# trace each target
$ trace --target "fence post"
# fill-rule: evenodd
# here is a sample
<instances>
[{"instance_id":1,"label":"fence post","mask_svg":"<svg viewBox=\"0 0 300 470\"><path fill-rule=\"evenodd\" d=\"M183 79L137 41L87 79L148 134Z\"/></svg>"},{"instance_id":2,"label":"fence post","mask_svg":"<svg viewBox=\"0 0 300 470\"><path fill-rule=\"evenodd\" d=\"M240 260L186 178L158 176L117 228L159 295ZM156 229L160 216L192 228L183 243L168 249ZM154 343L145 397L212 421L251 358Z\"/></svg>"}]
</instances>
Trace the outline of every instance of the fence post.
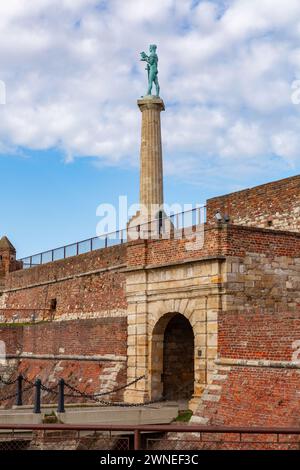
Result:
<instances>
[{"instance_id":1,"label":"fence post","mask_svg":"<svg viewBox=\"0 0 300 470\"><path fill-rule=\"evenodd\" d=\"M162 232L163 224L163 212L161 211L159 211L159 220L158 235L160 236Z\"/></svg>"},{"instance_id":2,"label":"fence post","mask_svg":"<svg viewBox=\"0 0 300 470\"><path fill-rule=\"evenodd\" d=\"M22 401L22 392L23 376L21 375L19 375L17 379L17 391L16 402L16 406L22 406L23 402Z\"/></svg>"},{"instance_id":3,"label":"fence post","mask_svg":"<svg viewBox=\"0 0 300 470\"><path fill-rule=\"evenodd\" d=\"M65 412L64 403L64 386L65 384L64 379L60 379L58 385L58 406L57 410L59 413L63 413Z\"/></svg>"},{"instance_id":4,"label":"fence post","mask_svg":"<svg viewBox=\"0 0 300 470\"><path fill-rule=\"evenodd\" d=\"M134 433L134 450L140 450L141 448L141 435L139 430L135 430Z\"/></svg>"},{"instance_id":5,"label":"fence post","mask_svg":"<svg viewBox=\"0 0 300 470\"><path fill-rule=\"evenodd\" d=\"M35 382L35 389L34 408L34 413L41 413L41 380L39 379L38 378Z\"/></svg>"}]
</instances>

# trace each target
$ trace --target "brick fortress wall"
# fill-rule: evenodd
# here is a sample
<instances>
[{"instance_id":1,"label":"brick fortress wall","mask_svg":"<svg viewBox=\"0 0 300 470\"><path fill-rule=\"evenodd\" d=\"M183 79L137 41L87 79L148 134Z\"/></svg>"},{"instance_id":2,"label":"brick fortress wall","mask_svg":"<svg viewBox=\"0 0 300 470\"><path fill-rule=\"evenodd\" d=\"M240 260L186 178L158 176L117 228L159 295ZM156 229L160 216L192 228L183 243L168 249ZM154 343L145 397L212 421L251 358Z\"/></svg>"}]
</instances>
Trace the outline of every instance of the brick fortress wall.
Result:
<instances>
[{"instance_id":1,"label":"brick fortress wall","mask_svg":"<svg viewBox=\"0 0 300 470\"><path fill-rule=\"evenodd\" d=\"M126 384L127 321L126 317L125 276L121 269L126 261L126 248L120 245L20 271L10 272L6 277L4 290L0 297L0 312L2 320L0 327L0 339L5 342L9 367L2 369L8 378L15 377L17 373L22 373L32 380L39 376L44 384L51 386L61 377L83 391L90 393L109 391L117 386ZM107 399L122 400L122 392L103 397ZM44 393L43 399L44 403L53 401L53 397ZM24 399L29 402L33 398L27 394Z\"/></svg>"},{"instance_id":2,"label":"brick fortress wall","mask_svg":"<svg viewBox=\"0 0 300 470\"><path fill-rule=\"evenodd\" d=\"M300 176L293 177L270 183L222 196L213 198L207 201L207 217L209 222L212 222L216 213L220 211L222 215L229 215L232 224L252 226L269 228L279 230L300 231Z\"/></svg>"},{"instance_id":3,"label":"brick fortress wall","mask_svg":"<svg viewBox=\"0 0 300 470\"><path fill-rule=\"evenodd\" d=\"M147 315L147 306L140 312L136 305L127 306L127 297L133 289L132 297L142 295L135 291L134 270L138 270L145 279L143 289L149 294L148 282L156 273L163 280L166 272L166 282L175 282L179 273L189 273L190 279L185 276L184 283L187 292L195 280L191 273L197 270L205 288L214 285L222 299L221 306L208 297L208 306L212 300L218 321L218 334L213 333L218 351L215 374L205 390L196 415L201 422L232 424L273 424L292 425L299 421L299 412L295 412L295 404L299 398L300 383L299 366L293 363L296 343L300 341L299 311L300 303L300 234L288 232L298 228L297 208L299 177L265 186L268 197L263 198L263 191L259 188L245 191L247 204L240 204L241 193L227 196L232 222L249 226L219 224L211 223L215 209L226 210L218 205L225 198L218 198L208 201L208 222L205 228L204 244L187 249L192 239L173 240L137 241L25 270L8 273L5 280L5 288L0 298L2 321L9 321L10 325L1 324L1 337L9 344L17 344L18 349L10 354L24 356L10 359L15 371L25 370L34 377L37 372L51 378L62 376L96 389L103 377L107 376L108 388L126 382L126 361L131 347L127 340L127 318ZM255 228L255 224L265 224L279 194L282 187L281 208L273 225L266 228ZM201 272L202 263L215 263L217 257L222 257L222 270L210 277ZM177 305L179 314L186 300L172 302ZM194 312L201 312L200 304L194 299ZM15 311L19 314L18 325L13 324ZM201 263L192 269L188 263ZM176 292L170 292L170 299L176 297ZM163 305L169 305L169 299L162 301ZM165 293L157 293L158 300ZM56 309L51 303L56 298ZM129 271L132 283L128 284ZM35 313L35 323L30 319ZM273 230L279 227L287 231ZM254 205L260 209L255 213ZM55 357L49 358L50 351Z\"/></svg>"},{"instance_id":4,"label":"brick fortress wall","mask_svg":"<svg viewBox=\"0 0 300 470\"><path fill-rule=\"evenodd\" d=\"M203 424L243 426L300 426L300 414L298 409L300 388L300 234L247 227L227 226L227 266L224 284L223 307L218 316L218 355L215 373L202 397L194 421Z\"/></svg>"}]
</instances>

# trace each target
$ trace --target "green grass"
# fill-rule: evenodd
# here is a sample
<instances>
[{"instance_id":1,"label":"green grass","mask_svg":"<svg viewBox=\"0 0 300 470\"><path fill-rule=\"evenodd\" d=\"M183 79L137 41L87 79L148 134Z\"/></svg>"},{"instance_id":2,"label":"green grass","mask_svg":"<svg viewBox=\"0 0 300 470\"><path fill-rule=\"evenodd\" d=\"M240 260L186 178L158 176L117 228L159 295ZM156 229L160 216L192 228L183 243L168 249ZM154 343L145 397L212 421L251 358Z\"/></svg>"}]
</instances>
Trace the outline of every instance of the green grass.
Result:
<instances>
[{"instance_id":1,"label":"green grass","mask_svg":"<svg viewBox=\"0 0 300 470\"><path fill-rule=\"evenodd\" d=\"M179 412L179 413L176 419L175 418L175 422L189 422L193 414L194 413L190 410L186 410L186 411Z\"/></svg>"},{"instance_id":2,"label":"green grass","mask_svg":"<svg viewBox=\"0 0 300 470\"><path fill-rule=\"evenodd\" d=\"M47 414L46 413L42 422L45 424L60 424L62 423L57 417L53 411L51 412L53 413Z\"/></svg>"}]
</instances>

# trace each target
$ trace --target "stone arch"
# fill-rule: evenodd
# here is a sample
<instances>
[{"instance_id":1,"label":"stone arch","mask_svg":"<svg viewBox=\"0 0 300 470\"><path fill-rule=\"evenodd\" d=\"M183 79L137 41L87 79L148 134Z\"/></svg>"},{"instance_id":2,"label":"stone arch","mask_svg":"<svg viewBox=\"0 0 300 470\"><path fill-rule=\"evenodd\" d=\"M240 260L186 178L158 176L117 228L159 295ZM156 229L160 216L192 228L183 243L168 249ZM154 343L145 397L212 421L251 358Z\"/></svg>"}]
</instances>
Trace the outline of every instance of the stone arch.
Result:
<instances>
[{"instance_id":1,"label":"stone arch","mask_svg":"<svg viewBox=\"0 0 300 470\"><path fill-rule=\"evenodd\" d=\"M167 324L173 316L179 313L183 315L191 324L194 334L194 396L189 405L192 410L194 405L201 396L208 379L207 344L208 346L207 317L207 313L205 296L198 298L186 298L161 300L157 300L149 303L148 310L148 336L149 340L148 373L148 387L147 385L148 395L153 399L157 399L161 397L163 393L163 387L161 382L162 364L155 363L153 356L154 350L154 346L156 341L161 343L162 339L155 326L159 324L166 327Z\"/></svg>"},{"instance_id":2,"label":"stone arch","mask_svg":"<svg viewBox=\"0 0 300 470\"><path fill-rule=\"evenodd\" d=\"M177 312L170 312L162 315L153 328L151 338L150 368L151 396L152 399L158 399L165 395L171 399L186 398L190 399L193 395L194 389L193 383L195 366L194 361L194 332L190 321L183 315Z\"/></svg>"},{"instance_id":3,"label":"stone arch","mask_svg":"<svg viewBox=\"0 0 300 470\"><path fill-rule=\"evenodd\" d=\"M149 331L151 335L155 326L160 319L167 313L170 315L179 313L185 316L189 321L194 330L195 325L197 321L197 316L194 314L197 307L197 299L174 299L172 300L168 300L156 301L149 305L149 315L148 319L150 328Z\"/></svg>"}]
</instances>

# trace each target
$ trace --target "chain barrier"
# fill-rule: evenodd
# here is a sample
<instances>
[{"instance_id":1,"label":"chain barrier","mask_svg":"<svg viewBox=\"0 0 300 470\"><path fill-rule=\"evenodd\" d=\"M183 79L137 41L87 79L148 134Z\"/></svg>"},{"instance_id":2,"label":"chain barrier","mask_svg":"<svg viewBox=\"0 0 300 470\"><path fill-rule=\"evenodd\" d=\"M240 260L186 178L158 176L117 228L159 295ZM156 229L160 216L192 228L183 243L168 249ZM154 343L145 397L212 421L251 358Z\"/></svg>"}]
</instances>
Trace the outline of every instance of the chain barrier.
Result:
<instances>
[{"instance_id":1,"label":"chain barrier","mask_svg":"<svg viewBox=\"0 0 300 470\"><path fill-rule=\"evenodd\" d=\"M57 384L50 388L42 384L41 383L41 388L42 390L47 392L50 393L58 394L57 388ZM24 382L25 382L32 385L33 386L35 386L35 383L31 381L25 377L23 377Z\"/></svg>"},{"instance_id":2,"label":"chain barrier","mask_svg":"<svg viewBox=\"0 0 300 470\"><path fill-rule=\"evenodd\" d=\"M96 398L100 396L111 395L109 394L115 393L128 387L136 383L142 379L145 378L145 374L132 381L131 382L124 385L116 388L108 392L103 392L95 394L87 394L84 392L82 392L74 387L67 383L65 383L65 386L71 390L78 394L78 395L65 394L65 396L72 397L78 397L93 398L91 399Z\"/></svg>"},{"instance_id":3,"label":"chain barrier","mask_svg":"<svg viewBox=\"0 0 300 470\"><path fill-rule=\"evenodd\" d=\"M41 388L42 390L48 392L46 393L51 393L56 395L60 392L57 391L57 385L54 386L50 388L42 384L41 383Z\"/></svg>"},{"instance_id":4,"label":"chain barrier","mask_svg":"<svg viewBox=\"0 0 300 470\"><path fill-rule=\"evenodd\" d=\"M5 381L0 375L0 382L1 382L5 385L11 385L15 384L18 380L18 378L14 379L16 380L10 381Z\"/></svg>"},{"instance_id":5,"label":"chain barrier","mask_svg":"<svg viewBox=\"0 0 300 470\"><path fill-rule=\"evenodd\" d=\"M115 402L99 399L98 397L112 394L125 389L135 384L147 376L143 375L132 381L122 386L116 388L108 392L102 392L95 394L89 394L81 391L67 382L63 383L65 387L75 393L64 393L64 397L73 398L85 398L96 402L103 406L132 407L136 407L162 403L172 399L173 398L175 390L165 395L158 399L147 401L143 403L137 403ZM57 389L59 385L55 385L51 388L41 384L40 386L43 391L53 394L58 395L59 393ZM23 380L30 385L22 390L24 392L36 386L36 384L22 375ZM176 393L180 393L195 382L193 381L176 389ZM0 381L6 385L13 385L18 381L18 377L15 381L4 381L0 376ZM13 398L17 396L17 391L16 393L9 395L4 398L0 398L0 402Z\"/></svg>"},{"instance_id":6,"label":"chain barrier","mask_svg":"<svg viewBox=\"0 0 300 470\"><path fill-rule=\"evenodd\" d=\"M52 387L51 388L46 386L41 383L40 386L41 390L46 391L44 392L51 393L57 395L59 394L58 389L57 391L58 384L57 384ZM37 385L36 384L25 377L23 377L24 382L25 382L32 385L33 386Z\"/></svg>"},{"instance_id":7,"label":"chain barrier","mask_svg":"<svg viewBox=\"0 0 300 470\"><path fill-rule=\"evenodd\" d=\"M79 391L79 390L74 387L70 386L69 384L65 384L67 388L79 394L80 395L65 394L65 397L77 397L81 396L82 397L91 399L104 406L109 406L114 407L112 406L123 407L136 407L156 404L165 402L171 399L175 392L173 391L158 399L150 400L146 402L140 403L133 403L117 402L105 401L97 399L97 394L93 395L89 395ZM179 387L176 391L178 394L182 390L186 389L189 385L194 384L194 380L191 383L185 384L181 387ZM137 382L143 378L145 378L145 374L129 384L125 386L119 388L123 389ZM113 392L107 392L106 395Z\"/></svg>"},{"instance_id":8,"label":"chain barrier","mask_svg":"<svg viewBox=\"0 0 300 470\"><path fill-rule=\"evenodd\" d=\"M96 394L88 394L79 390L71 385L65 382L64 386L76 394L64 394L65 397L72 398L87 398L95 401L101 404L108 406L111 404L111 406L128 406L131 404L117 403L99 400L97 397L112 394L124 389L136 383L145 377L145 374L132 381L131 382L107 392L103 392ZM54 385L54 386L50 388L42 384L41 385L41 389L46 392L53 394L58 395L59 393L57 389L58 385ZM23 381L30 386L22 390L24 391L30 389L36 385L36 384L23 375L22 377ZM0 381L6 385L12 385L18 381L18 377L14 381L6 382L0 376ZM4 401L13 398L17 397L17 392L16 392L0 400L0 401Z\"/></svg>"},{"instance_id":9,"label":"chain barrier","mask_svg":"<svg viewBox=\"0 0 300 470\"><path fill-rule=\"evenodd\" d=\"M16 397L18 393L16 391L16 393L9 395L8 395L4 397L0 397L0 403L2 402ZM26 386L23 390L23 393L28 391L29 390L33 388L33 386L31 385L27 387Z\"/></svg>"}]
</instances>

